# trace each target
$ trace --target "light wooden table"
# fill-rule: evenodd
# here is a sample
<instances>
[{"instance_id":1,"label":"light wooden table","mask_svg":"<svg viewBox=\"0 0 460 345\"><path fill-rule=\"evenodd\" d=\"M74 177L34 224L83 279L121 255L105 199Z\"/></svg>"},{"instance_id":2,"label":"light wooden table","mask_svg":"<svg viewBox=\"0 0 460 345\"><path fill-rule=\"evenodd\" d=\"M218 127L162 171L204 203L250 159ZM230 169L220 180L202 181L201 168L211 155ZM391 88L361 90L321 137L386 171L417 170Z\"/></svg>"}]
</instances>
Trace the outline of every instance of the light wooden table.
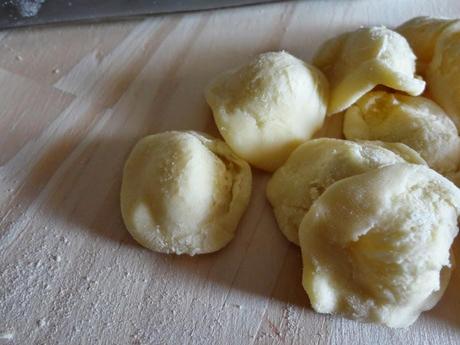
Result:
<instances>
[{"instance_id":1,"label":"light wooden table","mask_svg":"<svg viewBox=\"0 0 460 345\"><path fill-rule=\"evenodd\" d=\"M170 129L196 129L218 135L203 97L203 87L217 73L247 60L259 52L282 49L308 60L322 41L342 31L364 25L384 24L391 26L420 14L460 16L460 1L411 0L331 1L291 2L203 13L173 15L119 23L43 28L0 33L0 330L3 338L0 344L407 344L460 344L460 273L455 273L445 296L435 309L426 313L408 330L396 330L313 313L300 283L301 267L299 250L285 240L278 230L263 192L269 176L256 170L252 200L233 243L218 253L193 258L161 255L146 250L135 243L124 228L120 215L118 194L123 163L134 143L142 136Z\"/></svg>"}]
</instances>

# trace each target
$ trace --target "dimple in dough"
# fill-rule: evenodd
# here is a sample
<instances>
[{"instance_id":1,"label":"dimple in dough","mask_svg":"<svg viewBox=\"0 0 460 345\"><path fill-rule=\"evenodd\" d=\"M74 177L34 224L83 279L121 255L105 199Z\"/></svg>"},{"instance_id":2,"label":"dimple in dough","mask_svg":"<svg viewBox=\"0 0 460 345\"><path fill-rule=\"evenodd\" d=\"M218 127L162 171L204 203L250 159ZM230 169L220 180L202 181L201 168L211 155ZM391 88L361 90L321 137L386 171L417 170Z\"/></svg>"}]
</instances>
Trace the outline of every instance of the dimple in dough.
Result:
<instances>
[{"instance_id":1,"label":"dimple in dough","mask_svg":"<svg viewBox=\"0 0 460 345\"><path fill-rule=\"evenodd\" d=\"M329 79L331 90L327 114L331 115L347 109L362 96L378 85L382 85L414 95L418 95L422 93L425 87L425 82L415 75L416 58L405 38L399 34L382 26L380 27L363 28L353 32L343 34L324 43L312 62L323 71Z\"/></svg>"},{"instance_id":2,"label":"dimple in dough","mask_svg":"<svg viewBox=\"0 0 460 345\"><path fill-rule=\"evenodd\" d=\"M121 210L126 227L134 238L142 245L157 252L193 255L214 252L225 246L234 236L238 223L248 204L251 191L251 172L248 164L233 154L223 141L211 138L192 131L187 132L171 131L145 137L136 144L125 164L121 192Z\"/></svg>"},{"instance_id":3,"label":"dimple in dough","mask_svg":"<svg viewBox=\"0 0 460 345\"><path fill-rule=\"evenodd\" d=\"M460 130L460 20L452 24L442 31L437 40L432 61L428 67L427 76L427 80L431 97L441 106L452 119L456 125L458 130Z\"/></svg>"},{"instance_id":4,"label":"dimple in dough","mask_svg":"<svg viewBox=\"0 0 460 345\"><path fill-rule=\"evenodd\" d=\"M227 143L235 153L256 167L268 171L273 171L284 162L295 147L311 137L315 131L321 127L324 121L328 98L328 84L326 79L320 71L286 52L269 52L257 56L253 61L246 65L221 75L208 86L205 93L206 99L212 110L217 127Z\"/></svg>"},{"instance_id":5,"label":"dimple in dough","mask_svg":"<svg viewBox=\"0 0 460 345\"><path fill-rule=\"evenodd\" d=\"M458 232L457 221L460 210L460 190L449 181L426 166L398 163L341 180L330 186L313 205L302 221L299 232L303 261L303 284L314 310L321 313L331 313L362 321L381 323L391 327L407 327L415 321L422 311L432 308L441 297L449 280L451 267L450 247Z\"/></svg>"},{"instance_id":6,"label":"dimple in dough","mask_svg":"<svg viewBox=\"0 0 460 345\"><path fill-rule=\"evenodd\" d=\"M368 171L379 167L396 163L405 162L420 164L425 164L424 160L415 151L403 144L375 142L357 142L328 138L321 138L308 141L298 147L290 156L286 163L274 173L267 186L266 194L273 208L277 222L282 232L288 240L298 245L298 229L303 218L317 198L331 185L341 179Z\"/></svg>"},{"instance_id":7,"label":"dimple in dough","mask_svg":"<svg viewBox=\"0 0 460 345\"><path fill-rule=\"evenodd\" d=\"M425 16L420 16L407 21L397 28L396 30L407 39L412 49L417 57L417 69L418 73L425 75L426 70L433 57L437 40L440 34L450 25L458 21L454 19L441 18L437 18Z\"/></svg>"},{"instance_id":8,"label":"dimple in dough","mask_svg":"<svg viewBox=\"0 0 460 345\"><path fill-rule=\"evenodd\" d=\"M344 134L347 139L382 140L388 142L400 142L407 145L419 153L426 161L430 167L444 174L456 171L460 161L460 139L455 125L443 110L431 100L423 97L415 97L381 91L368 93L346 111L344 119Z\"/></svg>"}]
</instances>

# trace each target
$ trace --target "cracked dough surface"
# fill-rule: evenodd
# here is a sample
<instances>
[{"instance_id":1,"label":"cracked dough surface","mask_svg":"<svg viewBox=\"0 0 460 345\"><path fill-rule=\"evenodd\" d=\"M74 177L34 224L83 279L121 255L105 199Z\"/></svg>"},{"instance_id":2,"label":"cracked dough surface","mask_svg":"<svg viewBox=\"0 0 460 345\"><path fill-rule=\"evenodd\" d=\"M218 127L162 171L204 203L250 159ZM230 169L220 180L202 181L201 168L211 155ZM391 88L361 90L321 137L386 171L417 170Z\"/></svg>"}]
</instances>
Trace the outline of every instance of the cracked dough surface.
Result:
<instances>
[{"instance_id":1,"label":"cracked dough surface","mask_svg":"<svg viewBox=\"0 0 460 345\"><path fill-rule=\"evenodd\" d=\"M427 98L407 96L381 91L377 92L371 92L364 96L354 105L346 111L344 119L344 134L347 139L380 140L387 142L402 142L416 151L423 157L430 167L443 174L456 171L460 161L460 139L455 125L444 111L436 104Z\"/></svg>"},{"instance_id":2,"label":"cracked dough surface","mask_svg":"<svg viewBox=\"0 0 460 345\"><path fill-rule=\"evenodd\" d=\"M171 131L145 137L136 144L125 164L121 192L121 203L122 215L127 228L133 237L142 245L156 252L194 255L217 251L226 245L234 236L238 223L248 204L251 191L251 172L248 164L233 154L223 141L211 138L192 131L186 132Z\"/></svg>"},{"instance_id":3,"label":"cracked dough surface","mask_svg":"<svg viewBox=\"0 0 460 345\"><path fill-rule=\"evenodd\" d=\"M312 62L323 71L329 80L331 89L330 99L327 112L330 115L343 111L376 86L381 85L408 93L415 96L421 94L425 87L425 82L415 75L416 63L416 58L405 38L397 33L382 26L380 27L363 28L356 31L343 34L324 43L320 48Z\"/></svg>"},{"instance_id":4,"label":"cracked dough surface","mask_svg":"<svg viewBox=\"0 0 460 345\"><path fill-rule=\"evenodd\" d=\"M299 234L303 260L303 285L315 310L321 313L337 313L349 318L380 323L393 327L406 327L414 322L422 311L432 308L440 298L448 282L451 262L450 247L458 232L457 221L460 209L460 190L449 181L426 166L398 163L344 179L330 186L313 205L301 223Z\"/></svg>"},{"instance_id":5,"label":"cracked dough surface","mask_svg":"<svg viewBox=\"0 0 460 345\"><path fill-rule=\"evenodd\" d=\"M328 98L328 83L322 72L289 54L285 52L269 52L257 56L253 61L246 65L221 75L210 84L205 93L206 99L212 110L217 127L227 144L241 157L257 167L272 172L284 162L295 147L311 137L315 131L321 128L324 121Z\"/></svg>"},{"instance_id":6,"label":"cracked dough surface","mask_svg":"<svg viewBox=\"0 0 460 345\"><path fill-rule=\"evenodd\" d=\"M427 80L431 96L446 112L452 119L459 130L460 128L460 21L457 22L450 25L439 35L435 48L433 58L428 67L427 76Z\"/></svg>"},{"instance_id":7,"label":"cracked dough surface","mask_svg":"<svg viewBox=\"0 0 460 345\"><path fill-rule=\"evenodd\" d=\"M297 148L291 155L284 165L274 173L267 186L266 194L273 208L277 222L282 232L288 240L298 245L298 229L303 218L315 200L331 185L341 179L368 171L379 167L396 163L405 162L420 164L425 164L423 160L415 151L403 144L395 144L375 142L357 142L328 138L321 138L308 141Z\"/></svg>"}]
</instances>

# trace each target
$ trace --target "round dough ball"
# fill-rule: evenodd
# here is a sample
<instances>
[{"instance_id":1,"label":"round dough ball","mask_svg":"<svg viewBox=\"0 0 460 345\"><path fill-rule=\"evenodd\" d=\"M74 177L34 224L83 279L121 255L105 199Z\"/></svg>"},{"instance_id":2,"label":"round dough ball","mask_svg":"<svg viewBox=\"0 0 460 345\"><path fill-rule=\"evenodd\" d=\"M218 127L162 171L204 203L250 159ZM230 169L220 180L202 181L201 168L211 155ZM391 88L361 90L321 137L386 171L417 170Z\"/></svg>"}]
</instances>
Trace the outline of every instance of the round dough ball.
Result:
<instances>
[{"instance_id":1,"label":"round dough ball","mask_svg":"<svg viewBox=\"0 0 460 345\"><path fill-rule=\"evenodd\" d=\"M378 85L382 85L414 95L418 95L422 93L425 87L425 82L415 75L415 64L416 58L405 38L399 34L382 26L380 27L363 28L353 32L343 34L326 42L322 45L314 59L314 65L318 66L326 75L330 81L331 93L327 113L331 115L347 109L362 96Z\"/></svg>"},{"instance_id":2,"label":"round dough ball","mask_svg":"<svg viewBox=\"0 0 460 345\"><path fill-rule=\"evenodd\" d=\"M415 54L417 57L417 71L423 75L424 75L427 67L433 57L436 43L438 38L442 31L457 20L442 18L436 18L424 16L416 17L404 23L396 29L397 31L406 38Z\"/></svg>"},{"instance_id":3,"label":"round dough ball","mask_svg":"<svg viewBox=\"0 0 460 345\"><path fill-rule=\"evenodd\" d=\"M287 158L294 148L306 140L312 137L313 133L321 127L324 121L328 98L328 84L326 79L320 71L304 62L285 52L270 52L259 55L249 64L223 74L211 83L206 90L206 99L212 110L217 127L227 143L238 155L257 167L268 171L272 171L279 167Z\"/></svg>"},{"instance_id":4,"label":"round dough ball","mask_svg":"<svg viewBox=\"0 0 460 345\"><path fill-rule=\"evenodd\" d=\"M303 218L313 203L327 188L338 180L384 166L402 162L407 162L419 164L426 164L415 151L403 144L394 144L374 142L357 142L328 138L321 138L308 141L298 147L290 156L284 165L277 170L273 175L267 186L266 194L273 208L277 222L282 232L288 240L298 245L298 229Z\"/></svg>"},{"instance_id":5,"label":"round dough ball","mask_svg":"<svg viewBox=\"0 0 460 345\"><path fill-rule=\"evenodd\" d=\"M381 140L387 142L402 142L416 151L425 159L429 166L443 174L456 171L460 161L460 139L455 125L439 106L427 98L421 97L414 97L389 93L383 91L379 92L372 92L364 96L353 106L348 109L344 118L344 134L347 139Z\"/></svg>"},{"instance_id":6,"label":"round dough ball","mask_svg":"<svg viewBox=\"0 0 460 345\"><path fill-rule=\"evenodd\" d=\"M157 252L193 255L214 252L225 246L234 236L237 225L248 204L251 191L251 172L248 164L234 155L224 142L204 136L195 132L185 132L171 131L145 137L137 143L126 162L124 170L121 192L121 210L126 227L134 238L142 245Z\"/></svg>"},{"instance_id":7,"label":"round dough ball","mask_svg":"<svg viewBox=\"0 0 460 345\"><path fill-rule=\"evenodd\" d=\"M460 190L449 181L426 166L398 163L344 179L330 186L312 206L300 225L299 235L303 261L303 284L314 310L321 313L337 313L346 317L363 321L381 323L391 327L405 327L415 322L421 312L434 306L440 298L448 281L451 263L450 247L458 232L457 221L460 211Z\"/></svg>"},{"instance_id":8,"label":"round dough ball","mask_svg":"<svg viewBox=\"0 0 460 345\"><path fill-rule=\"evenodd\" d=\"M457 21L447 27L438 38L434 53L433 59L428 67L427 76L427 80L431 97L436 102L441 106L452 119L460 132L460 21Z\"/></svg>"}]
</instances>

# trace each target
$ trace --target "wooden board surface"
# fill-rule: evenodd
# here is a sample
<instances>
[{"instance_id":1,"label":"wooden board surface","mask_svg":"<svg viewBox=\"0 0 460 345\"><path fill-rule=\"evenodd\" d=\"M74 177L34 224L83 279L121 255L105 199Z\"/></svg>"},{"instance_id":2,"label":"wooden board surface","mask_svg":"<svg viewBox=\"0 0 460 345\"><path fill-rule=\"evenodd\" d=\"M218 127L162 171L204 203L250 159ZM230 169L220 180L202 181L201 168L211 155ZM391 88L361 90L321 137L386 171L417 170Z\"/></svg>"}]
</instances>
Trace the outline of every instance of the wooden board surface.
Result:
<instances>
[{"instance_id":1,"label":"wooden board surface","mask_svg":"<svg viewBox=\"0 0 460 345\"><path fill-rule=\"evenodd\" d=\"M427 14L460 17L460 2L456 0L432 1L381 0L335 1L284 2L283 3L212 12L174 15L118 23L0 32L0 336L0 344L392 344L460 344L460 272L456 270L445 296L436 308L426 313L410 329L396 330L313 313L300 283L301 266L299 249L285 240L278 230L264 194L268 174L255 171L252 201L233 242L219 253L190 258L156 254L137 245L124 228L119 211L119 190L123 163L134 143L144 135L171 129L191 129L217 133L203 97L203 87L217 73L246 61L260 51L284 49L308 61L321 42L337 33L363 25L383 24L392 26L417 15Z\"/></svg>"}]
</instances>

